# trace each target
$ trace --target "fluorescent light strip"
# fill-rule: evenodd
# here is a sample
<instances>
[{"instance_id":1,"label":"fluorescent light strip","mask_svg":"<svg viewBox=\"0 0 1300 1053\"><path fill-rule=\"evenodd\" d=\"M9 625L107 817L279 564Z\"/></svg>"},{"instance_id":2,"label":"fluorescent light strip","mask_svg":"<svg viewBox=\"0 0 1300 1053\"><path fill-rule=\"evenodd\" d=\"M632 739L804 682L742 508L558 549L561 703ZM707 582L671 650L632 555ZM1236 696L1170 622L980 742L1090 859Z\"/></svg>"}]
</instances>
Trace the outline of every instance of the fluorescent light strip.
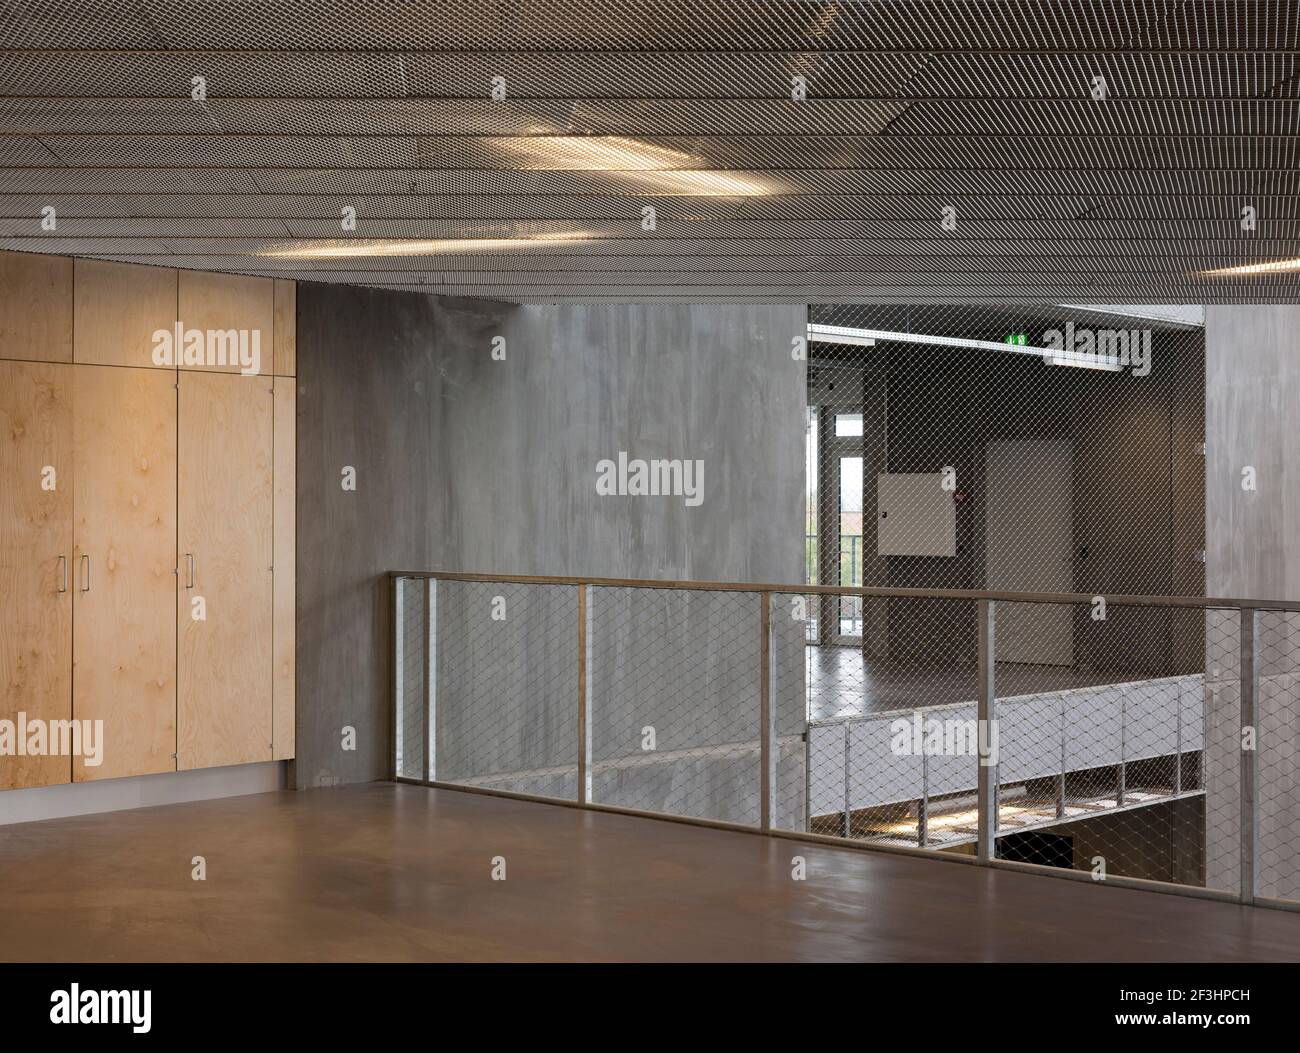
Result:
<instances>
[{"instance_id":1,"label":"fluorescent light strip","mask_svg":"<svg viewBox=\"0 0 1300 1053\"><path fill-rule=\"evenodd\" d=\"M1203 271L1202 274L1209 276L1240 276L1273 273L1286 273L1300 270L1300 258L1294 259L1243 265Z\"/></svg>"},{"instance_id":2,"label":"fluorescent light strip","mask_svg":"<svg viewBox=\"0 0 1300 1053\"><path fill-rule=\"evenodd\" d=\"M541 238L506 238L413 240L346 240L300 245L258 251L255 255L268 258L311 259L374 257L425 256L486 251L530 249L553 243L575 244L590 241L589 237L579 234L565 234Z\"/></svg>"},{"instance_id":3,"label":"fluorescent light strip","mask_svg":"<svg viewBox=\"0 0 1300 1053\"><path fill-rule=\"evenodd\" d=\"M1072 366L1119 373L1124 368L1117 363L1108 362L1100 357L1079 352L959 337L921 334L810 324L807 329L810 342L847 343L871 346L880 341L959 347L999 352L1032 355L1049 364Z\"/></svg>"}]
</instances>

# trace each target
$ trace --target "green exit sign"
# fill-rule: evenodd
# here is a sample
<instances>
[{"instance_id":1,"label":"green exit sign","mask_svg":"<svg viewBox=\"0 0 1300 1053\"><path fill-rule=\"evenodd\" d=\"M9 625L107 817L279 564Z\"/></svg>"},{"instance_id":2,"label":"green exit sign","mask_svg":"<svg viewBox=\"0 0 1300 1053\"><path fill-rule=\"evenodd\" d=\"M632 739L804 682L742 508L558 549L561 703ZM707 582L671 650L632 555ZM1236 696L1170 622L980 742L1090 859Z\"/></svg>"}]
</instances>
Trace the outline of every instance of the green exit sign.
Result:
<instances>
[{"instance_id":1,"label":"green exit sign","mask_svg":"<svg viewBox=\"0 0 1300 1053\"><path fill-rule=\"evenodd\" d=\"M1006 336L1004 342L1011 345L1026 346L1028 342L1026 333L1013 333Z\"/></svg>"}]
</instances>

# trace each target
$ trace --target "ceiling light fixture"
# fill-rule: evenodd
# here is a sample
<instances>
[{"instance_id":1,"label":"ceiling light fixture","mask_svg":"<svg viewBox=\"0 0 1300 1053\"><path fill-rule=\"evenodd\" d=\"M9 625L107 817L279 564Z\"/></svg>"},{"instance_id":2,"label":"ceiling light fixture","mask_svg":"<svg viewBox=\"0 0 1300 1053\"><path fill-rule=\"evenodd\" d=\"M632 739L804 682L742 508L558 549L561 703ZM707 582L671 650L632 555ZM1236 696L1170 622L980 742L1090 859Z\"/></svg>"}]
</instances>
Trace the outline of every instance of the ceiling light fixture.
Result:
<instances>
[{"instance_id":1,"label":"ceiling light fixture","mask_svg":"<svg viewBox=\"0 0 1300 1053\"><path fill-rule=\"evenodd\" d=\"M1217 269L1205 270L1203 274L1209 276L1241 276L1272 273L1286 273L1300 270L1300 258L1284 260L1253 264L1248 264Z\"/></svg>"},{"instance_id":2,"label":"ceiling light fixture","mask_svg":"<svg viewBox=\"0 0 1300 1053\"><path fill-rule=\"evenodd\" d=\"M967 338L811 324L807 327L809 342L864 344L868 346L883 341L957 347L1031 355L1049 364L1079 367L1111 372L1121 372L1123 366L1100 355L1051 348Z\"/></svg>"},{"instance_id":3,"label":"ceiling light fixture","mask_svg":"<svg viewBox=\"0 0 1300 1053\"><path fill-rule=\"evenodd\" d=\"M383 257L427 256L462 253L529 250L552 244L582 244L592 239L586 234L561 234L540 238L505 238L410 240L366 240L305 243L281 248L261 250L255 253L258 257L292 259L315 259Z\"/></svg>"}]
</instances>

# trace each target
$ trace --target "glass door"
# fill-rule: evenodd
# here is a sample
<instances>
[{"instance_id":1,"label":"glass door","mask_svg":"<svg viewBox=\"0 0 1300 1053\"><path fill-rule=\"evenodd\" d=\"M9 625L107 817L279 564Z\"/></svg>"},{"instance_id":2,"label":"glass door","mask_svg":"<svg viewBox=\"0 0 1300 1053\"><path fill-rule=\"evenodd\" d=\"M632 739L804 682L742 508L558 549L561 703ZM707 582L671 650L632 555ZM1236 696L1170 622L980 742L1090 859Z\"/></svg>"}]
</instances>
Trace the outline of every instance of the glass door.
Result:
<instances>
[{"instance_id":1,"label":"glass door","mask_svg":"<svg viewBox=\"0 0 1300 1053\"><path fill-rule=\"evenodd\" d=\"M843 586L862 586L863 579L863 456L842 456L838 460L838 518L837 527L838 577L837 584ZM856 596L839 596L838 601L836 636L842 640L860 640L862 635L862 600Z\"/></svg>"}]
</instances>

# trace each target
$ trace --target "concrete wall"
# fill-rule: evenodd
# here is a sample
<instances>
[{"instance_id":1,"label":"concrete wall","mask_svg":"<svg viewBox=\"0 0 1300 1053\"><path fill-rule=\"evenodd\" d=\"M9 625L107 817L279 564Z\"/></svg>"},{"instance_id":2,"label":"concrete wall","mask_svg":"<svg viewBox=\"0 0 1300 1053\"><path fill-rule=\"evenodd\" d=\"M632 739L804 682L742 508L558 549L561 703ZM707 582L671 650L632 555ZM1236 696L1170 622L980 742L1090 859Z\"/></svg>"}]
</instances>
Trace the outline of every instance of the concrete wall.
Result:
<instances>
[{"instance_id":1,"label":"concrete wall","mask_svg":"<svg viewBox=\"0 0 1300 1053\"><path fill-rule=\"evenodd\" d=\"M1300 395L1300 306L1211 306L1206 308L1207 389L1206 584L1209 595L1263 599L1300 599L1300 428L1296 428ZM1300 615L1261 614L1258 634L1261 675L1258 764L1260 776L1260 891L1273 896L1300 897L1300 768L1296 745L1300 730ZM1206 785L1207 885L1235 888L1238 878L1240 720L1239 716L1237 618L1211 612L1207 617ZM1243 469L1255 468L1256 489L1242 489Z\"/></svg>"},{"instance_id":2,"label":"concrete wall","mask_svg":"<svg viewBox=\"0 0 1300 1053\"><path fill-rule=\"evenodd\" d=\"M298 304L299 372L298 382L297 615L297 756L292 781L300 787L375 780L389 768L389 599L381 576L393 568L432 566L443 557L437 526L441 518L440 471L432 411L441 391L440 364L434 353L435 304L432 298L341 287L300 284ZM356 492L342 491L342 468L356 468ZM355 751L341 750L344 726L358 730Z\"/></svg>"},{"instance_id":3,"label":"concrete wall","mask_svg":"<svg viewBox=\"0 0 1300 1053\"><path fill-rule=\"evenodd\" d=\"M508 573L799 582L802 572L804 368L790 357L791 339L804 331L802 307L601 306L533 307L305 285L299 294L299 786L384 778L389 772L388 570L433 568ZM560 786L568 780L576 618L572 590L442 585L437 590L439 775L466 779L509 770L558 769L535 777ZM757 599L607 593L593 598L594 629L609 632L592 663L593 751L613 757L639 750L639 729L656 725L663 750L752 739L758 686L737 645L757 639ZM633 457L703 460L703 502L689 508L681 497L599 496L595 464L622 451ZM637 785L609 788L604 799L653 808L655 800L712 783L709 808L748 811L749 773L726 762L703 776L649 771ZM778 727L793 734L802 716L802 651L787 632L779 660ZM359 748L352 754L339 749L341 726L357 727ZM344 464L358 468L357 492L343 492L338 480ZM504 601L505 620L491 618L496 597ZM491 354L497 337L504 338L505 360Z\"/></svg>"}]
</instances>

